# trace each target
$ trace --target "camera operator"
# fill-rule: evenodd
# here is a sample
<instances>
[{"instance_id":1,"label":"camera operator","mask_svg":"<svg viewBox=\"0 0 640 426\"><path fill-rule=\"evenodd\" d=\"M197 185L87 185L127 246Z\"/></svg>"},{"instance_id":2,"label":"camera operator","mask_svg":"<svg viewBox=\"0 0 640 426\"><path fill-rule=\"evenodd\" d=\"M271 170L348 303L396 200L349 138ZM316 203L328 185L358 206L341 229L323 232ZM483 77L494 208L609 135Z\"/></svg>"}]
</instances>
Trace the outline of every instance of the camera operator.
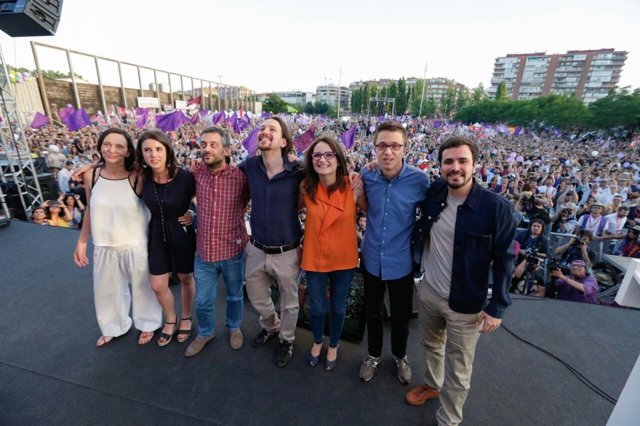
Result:
<instances>
[{"instance_id":1,"label":"camera operator","mask_svg":"<svg viewBox=\"0 0 640 426\"><path fill-rule=\"evenodd\" d=\"M577 210L577 204L570 202L569 203L561 204L552 218L552 232L569 234L573 234L575 229L578 224L575 214Z\"/></svg>"},{"instance_id":2,"label":"camera operator","mask_svg":"<svg viewBox=\"0 0 640 426\"><path fill-rule=\"evenodd\" d=\"M590 276L585 262L581 260L574 260L570 265L570 276L567 276L558 268L551 271L551 276L556 278L557 298L563 300L575 301L589 303L597 303L596 296L599 290L597 282L594 278Z\"/></svg>"},{"instance_id":3,"label":"camera operator","mask_svg":"<svg viewBox=\"0 0 640 426\"><path fill-rule=\"evenodd\" d=\"M533 195L531 191L524 191L520 194L520 198L514 207L514 211L522 213L523 217L518 227L529 227L529 224L532 223L534 219L538 218L542 220L547 226L551 221L546 205L548 201L544 194L537 194Z\"/></svg>"},{"instance_id":4,"label":"camera operator","mask_svg":"<svg viewBox=\"0 0 640 426\"><path fill-rule=\"evenodd\" d=\"M541 265L548 256L549 242L547 238L543 235L545 227L544 221L539 218L533 220L529 229L521 238L517 239L520 246L517 261L512 280L512 288L516 288L520 280L527 271L535 274L536 288L525 290L528 294L532 289L534 293L539 293L540 296L544 295L544 280L539 272Z\"/></svg>"},{"instance_id":5,"label":"camera operator","mask_svg":"<svg viewBox=\"0 0 640 426\"><path fill-rule=\"evenodd\" d=\"M559 256L559 262L561 266L568 269L570 264L575 260L581 260L585 262L590 269L597 258L594 251L588 247L593 238L592 232L587 230L581 230L577 235L572 237L570 241L557 247L554 252L555 256Z\"/></svg>"}]
</instances>

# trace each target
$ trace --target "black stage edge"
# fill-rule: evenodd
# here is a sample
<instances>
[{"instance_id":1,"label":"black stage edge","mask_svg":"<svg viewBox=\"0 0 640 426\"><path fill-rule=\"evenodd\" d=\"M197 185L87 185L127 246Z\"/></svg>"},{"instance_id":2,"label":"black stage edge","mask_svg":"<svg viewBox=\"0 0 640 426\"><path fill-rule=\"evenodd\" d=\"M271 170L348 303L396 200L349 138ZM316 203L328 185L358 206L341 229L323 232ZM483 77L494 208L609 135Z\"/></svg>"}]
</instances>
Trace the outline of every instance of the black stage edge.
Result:
<instances>
[{"instance_id":1,"label":"black stage edge","mask_svg":"<svg viewBox=\"0 0 640 426\"><path fill-rule=\"evenodd\" d=\"M358 378L359 364L366 352L366 341L359 345L346 342L341 345L337 369L328 374L319 365L313 369L306 365L304 355L312 343L311 332L298 327L293 362L281 370L275 364L276 341L256 350L248 340L258 332L257 315L247 302L244 321L245 347L236 353L229 347L224 326L224 288L219 288L216 338L197 356L188 360L182 354L187 345L174 343L159 349L155 343L139 348L135 330L101 349L93 346L100 334L95 319L92 295L91 268L79 269L73 265L71 258L78 231L38 226L15 221L0 230L0 290L2 294L0 360L0 425L109 425L113 424L194 425L320 425L339 424L362 425L414 425L433 424L438 401L430 401L422 407L410 407L403 401L407 388L397 381L387 333L383 361L371 383L361 383ZM464 411L467 425L605 425L615 405L582 384L565 366L502 330L480 338L471 389ZM508 311L503 325L522 338L548 350L575 368L614 399L618 398L640 352L640 311L538 299L516 299ZM412 321L408 354L414 373L412 385L421 384L424 368L418 321Z\"/></svg>"}]
</instances>

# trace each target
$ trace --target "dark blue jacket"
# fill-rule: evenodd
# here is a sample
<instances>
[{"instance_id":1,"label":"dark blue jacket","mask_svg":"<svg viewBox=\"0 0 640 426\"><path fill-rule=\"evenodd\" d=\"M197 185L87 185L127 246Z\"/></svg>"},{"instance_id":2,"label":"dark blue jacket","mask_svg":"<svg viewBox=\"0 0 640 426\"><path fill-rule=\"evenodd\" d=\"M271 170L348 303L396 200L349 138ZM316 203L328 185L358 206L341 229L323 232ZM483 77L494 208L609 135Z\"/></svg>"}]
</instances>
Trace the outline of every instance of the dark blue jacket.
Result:
<instances>
[{"instance_id":1,"label":"dark blue jacket","mask_svg":"<svg viewBox=\"0 0 640 426\"><path fill-rule=\"evenodd\" d=\"M449 305L452 310L462 313L478 313L483 310L492 317L502 318L504 311L512 302L508 292L515 263L513 244L517 225L512 212L513 208L508 201L484 188L474 181L472 189L464 203L458 209L455 228L452 277L449 299ZM429 235L431 227L446 205L448 188L444 180L440 179L431 185L427 193L426 201L421 204L422 216L417 225L415 234L417 255L421 256L425 240ZM492 299L487 302L489 269L493 271Z\"/></svg>"}]
</instances>

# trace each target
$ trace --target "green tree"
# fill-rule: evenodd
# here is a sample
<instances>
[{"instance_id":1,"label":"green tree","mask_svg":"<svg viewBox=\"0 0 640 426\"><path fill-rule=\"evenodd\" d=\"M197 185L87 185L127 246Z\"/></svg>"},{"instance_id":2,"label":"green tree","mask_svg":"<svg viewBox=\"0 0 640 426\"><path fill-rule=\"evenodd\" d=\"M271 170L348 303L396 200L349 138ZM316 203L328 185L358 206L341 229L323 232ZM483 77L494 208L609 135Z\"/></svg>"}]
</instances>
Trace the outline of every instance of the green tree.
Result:
<instances>
[{"instance_id":1,"label":"green tree","mask_svg":"<svg viewBox=\"0 0 640 426\"><path fill-rule=\"evenodd\" d=\"M426 98L423 104L423 116L428 117L433 117L435 114L437 110L437 104L434 97L432 96L428 96L430 97Z\"/></svg>"},{"instance_id":2,"label":"green tree","mask_svg":"<svg viewBox=\"0 0 640 426\"><path fill-rule=\"evenodd\" d=\"M397 87L396 108L396 112L398 115L405 114L408 110L408 95L409 97L406 81L403 77L398 80Z\"/></svg>"},{"instance_id":3,"label":"green tree","mask_svg":"<svg viewBox=\"0 0 640 426\"><path fill-rule=\"evenodd\" d=\"M422 99L423 88L425 81L419 78L414 86L412 92L412 96L410 108L411 113L417 116L420 114L420 105L422 101L422 109L424 114L424 101L427 101ZM425 94L426 92L426 86L425 88Z\"/></svg>"},{"instance_id":4,"label":"green tree","mask_svg":"<svg viewBox=\"0 0 640 426\"><path fill-rule=\"evenodd\" d=\"M440 101L440 106L439 110L444 116L448 118L452 113L454 111L456 98L456 90L455 86L451 85L447 89L445 93L442 97Z\"/></svg>"},{"instance_id":5,"label":"green tree","mask_svg":"<svg viewBox=\"0 0 640 426\"><path fill-rule=\"evenodd\" d=\"M459 87L456 94L455 109L457 111L463 108L469 104L470 102L470 98L468 89L465 87Z\"/></svg>"},{"instance_id":6,"label":"green tree","mask_svg":"<svg viewBox=\"0 0 640 426\"><path fill-rule=\"evenodd\" d=\"M507 97L507 91L505 82L504 81L499 83L496 93L495 99L497 100L506 99Z\"/></svg>"},{"instance_id":7,"label":"green tree","mask_svg":"<svg viewBox=\"0 0 640 426\"><path fill-rule=\"evenodd\" d=\"M473 105L477 104L486 99L487 99L487 96L484 87L483 83L479 83L478 85L473 91L471 98L471 104Z\"/></svg>"},{"instance_id":8,"label":"green tree","mask_svg":"<svg viewBox=\"0 0 640 426\"><path fill-rule=\"evenodd\" d=\"M263 104L263 110L266 112L270 112L275 114L288 111L288 104L278 96L273 94L269 94Z\"/></svg>"}]
</instances>

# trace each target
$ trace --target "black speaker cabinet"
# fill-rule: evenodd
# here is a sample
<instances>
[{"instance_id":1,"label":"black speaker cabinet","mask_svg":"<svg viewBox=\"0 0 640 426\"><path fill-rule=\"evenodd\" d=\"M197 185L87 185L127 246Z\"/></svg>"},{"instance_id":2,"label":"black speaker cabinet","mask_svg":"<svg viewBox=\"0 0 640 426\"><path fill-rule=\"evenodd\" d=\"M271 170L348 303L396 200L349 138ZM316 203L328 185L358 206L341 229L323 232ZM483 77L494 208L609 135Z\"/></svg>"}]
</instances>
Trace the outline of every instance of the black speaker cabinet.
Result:
<instances>
[{"instance_id":1,"label":"black speaker cabinet","mask_svg":"<svg viewBox=\"0 0 640 426\"><path fill-rule=\"evenodd\" d=\"M27 37L51 35L55 34L60 18L63 0L20 0L6 1L0 0L0 29L12 37Z\"/></svg>"}]
</instances>

